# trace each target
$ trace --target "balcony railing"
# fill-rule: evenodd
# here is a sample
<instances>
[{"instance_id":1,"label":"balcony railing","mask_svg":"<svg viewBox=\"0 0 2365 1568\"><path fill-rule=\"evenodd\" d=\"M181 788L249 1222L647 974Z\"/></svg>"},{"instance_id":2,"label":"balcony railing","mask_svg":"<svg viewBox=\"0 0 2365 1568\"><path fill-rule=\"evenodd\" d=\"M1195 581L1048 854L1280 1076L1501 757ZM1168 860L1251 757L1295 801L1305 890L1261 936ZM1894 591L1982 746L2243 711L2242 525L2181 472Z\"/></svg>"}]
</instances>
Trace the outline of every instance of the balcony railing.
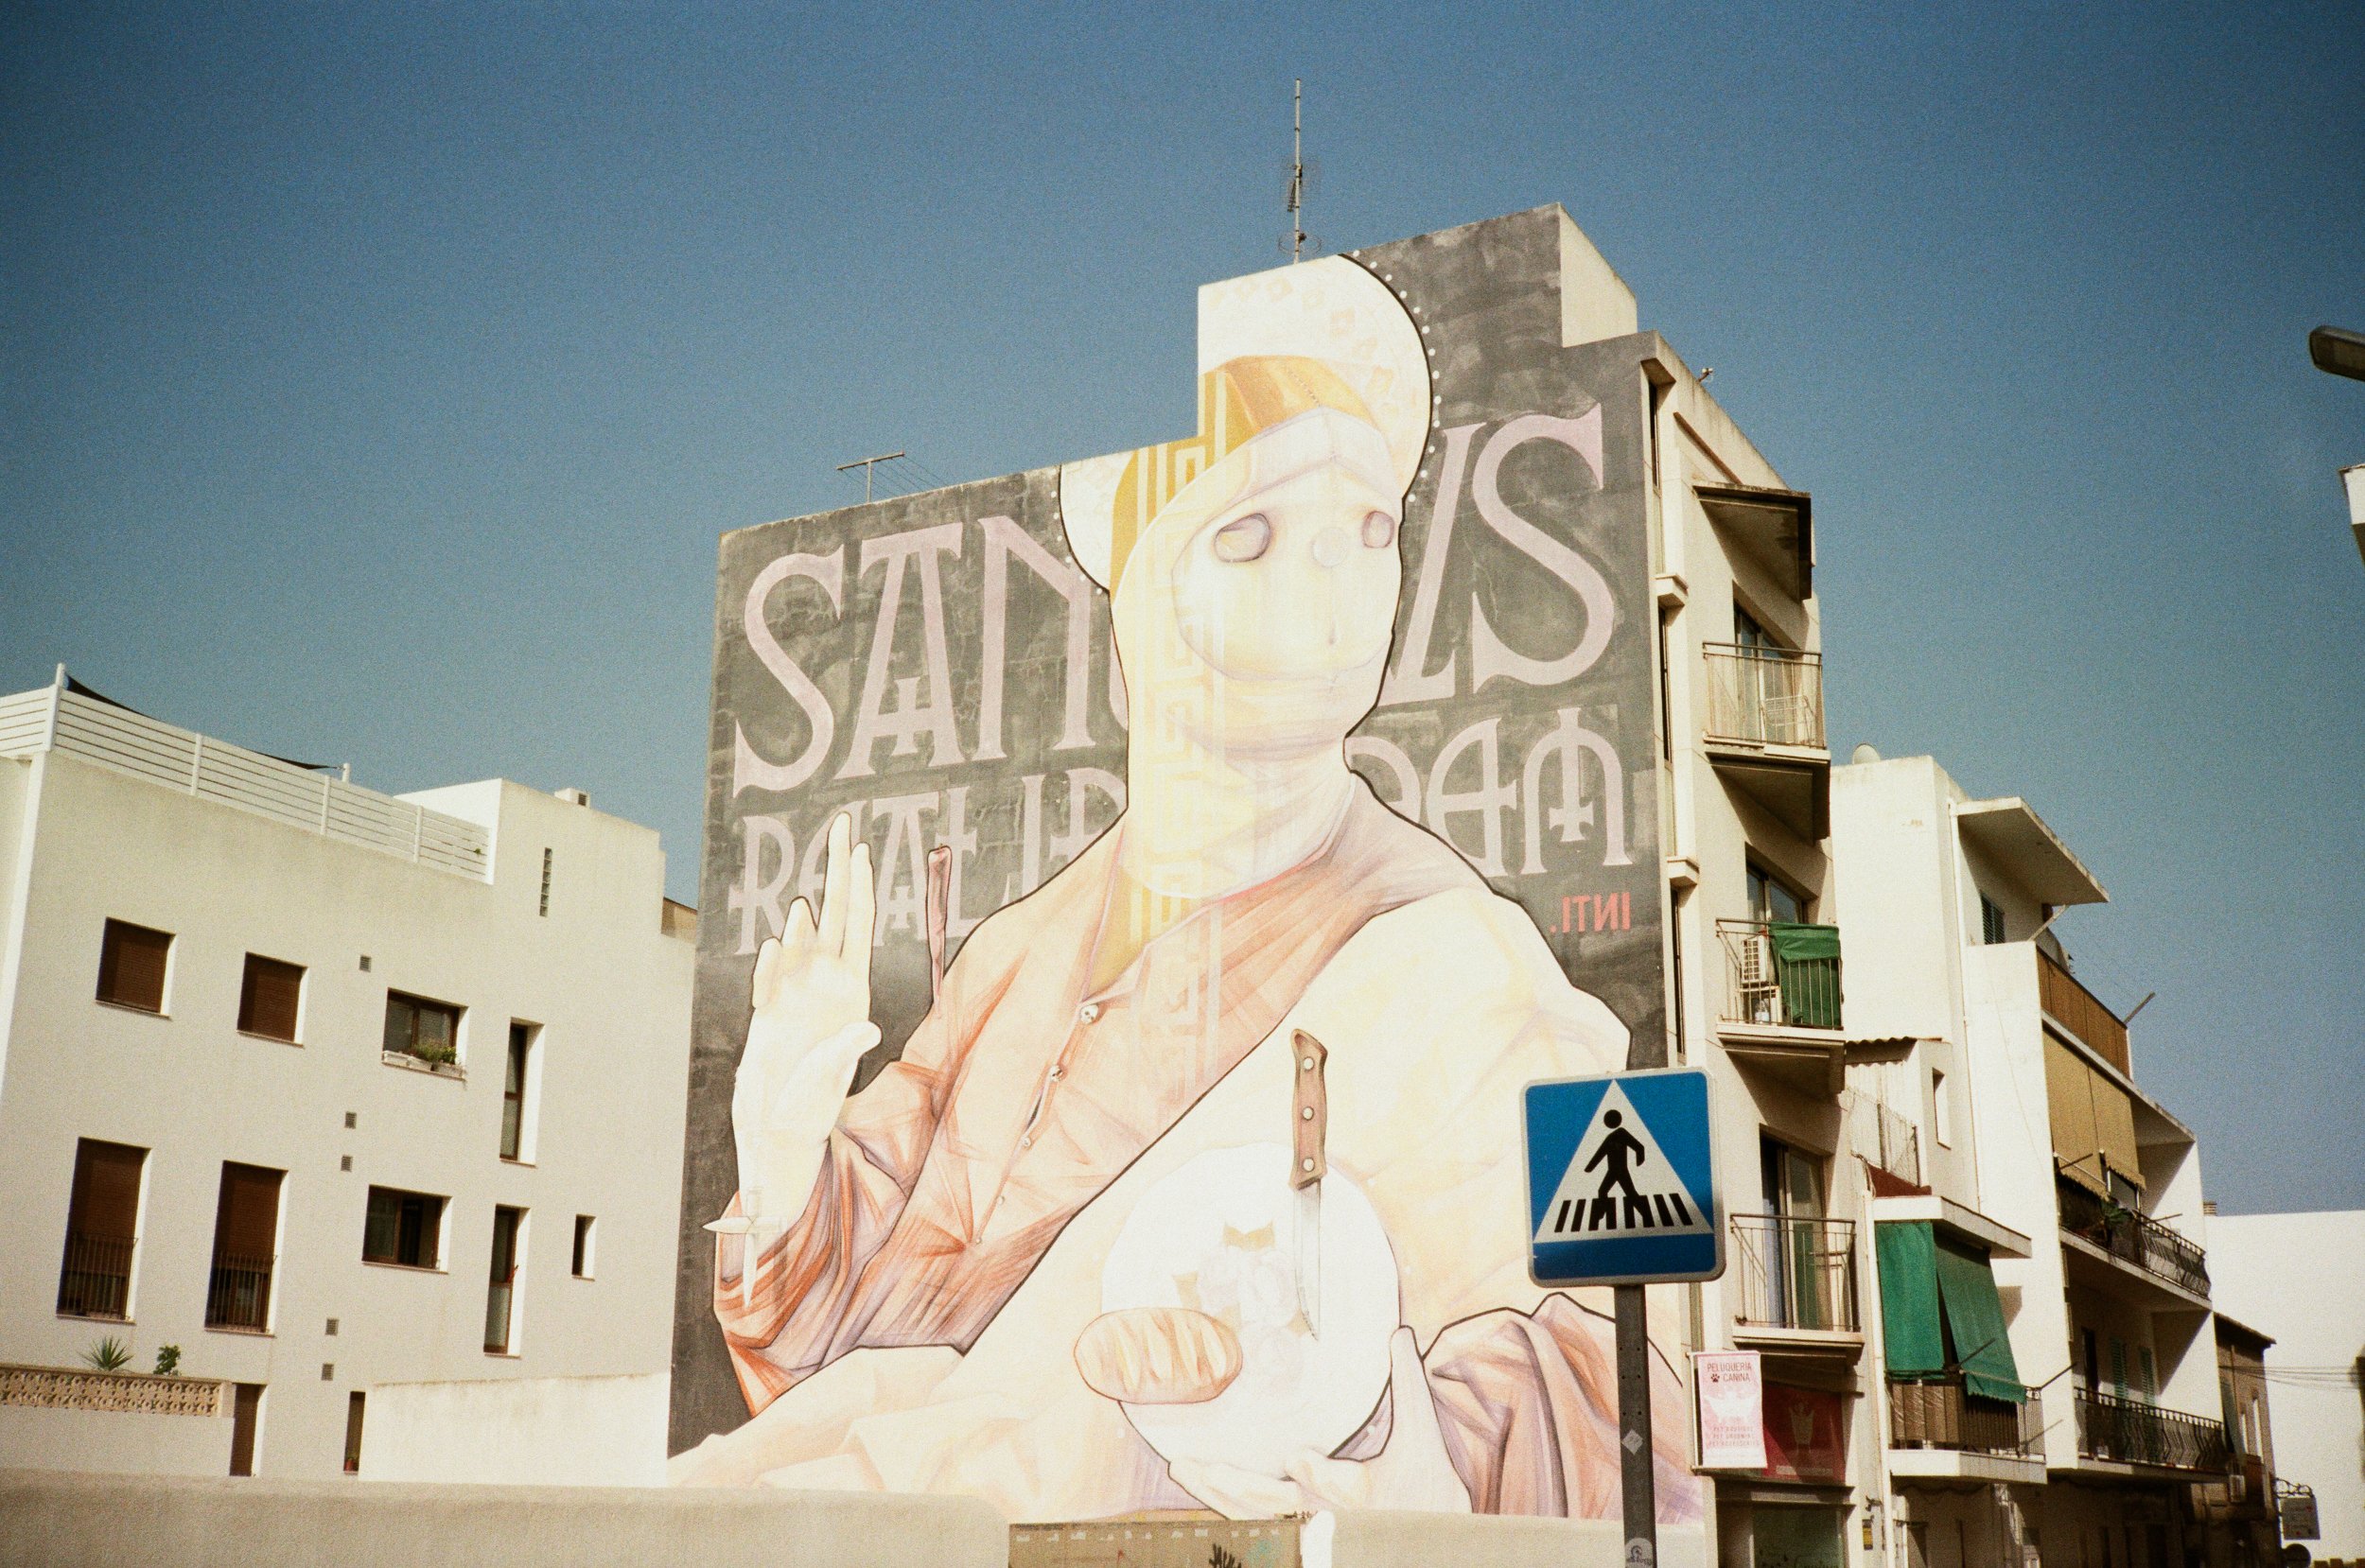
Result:
<instances>
[{"instance_id":1,"label":"balcony railing","mask_svg":"<svg viewBox=\"0 0 2365 1568\"><path fill-rule=\"evenodd\" d=\"M274 1260L270 1257L250 1257L218 1252L213 1263L205 1319L205 1327L261 1333L268 1331L271 1287Z\"/></svg>"},{"instance_id":2,"label":"balcony railing","mask_svg":"<svg viewBox=\"0 0 2365 1568\"><path fill-rule=\"evenodd\" d=\"M1786 926L1772 922L1721 919L1716 931L1726 960L1727 987L1723 1019L1728 1022L1836 1030L1842 1026L1841 966L1833 927ZM1790 956L1784 950L1816 945L1831 950L1830 956ZM1814 941L1812 933L1829 933L1824 940Z\"/></svg>"},{"instance_id":3,"label":"balcony railing","mask_svg":"<svg viewBox=\"0 0 2365 1568\"><path fill-rule=\"evenodd\" d=\"M1738 1292L1736 1322L1752 1327L1857 1333L1859 1329L1854 1228L1850 1221L1770 1215L1736 1215L1731 1220L1734 1249L1732 1277Z\"/></svg>"},{"instance_id":4,"label":"balcony railing","mask_svg":"<svg viewBox=\"0 0 2365 1568\"><path fill-rule=\"evenodd\" d=\"M1823 750L1826 746L1820 654L1763 646L1712 643L1704 647L1707 682L1707 733L1709 738L1751 743Z\"/></svg>"},{"instance_id":5,"label":"balcony railing","mask_svg":"<svg viewBox=\"0 0 2365 1568\"><path fill-rule=\"evenodd\" d=\"M1969 1395L1959 1380L1934 1382L1890 1382L1890 1447L1933 1449L2027 1456L2040 1453L2043 1424L2040 1398L2032 1391L2023 1405Z\"/></svg>"},{"instance_id":6,"label":"balcony railing","mask_svg":"<svg viewBox=\"0 0 2365 1568\"><path fill-rule=\"evenodd\" d=\"M2225 1473L2232 1455L2224 1426L2219 1421L2111 1396L2079 1389L2076 1395L2078 1450L2086 1457L2122 1463L2147 1465L2210 1473Z\"/></svg>"},{"instance_id":7,"label":"balcony railing","mask_svg":"<svg viewBox=\"0 0 2365 1568\"><path fill-rule=\"evenodd\" d=\"M59 686L0 697L0 757L28 756L45 750L59 750L172 790L241 809L320 835L380 850L430 867L482 880L488 880L489 835L483 827L353 785L342 778L206 737Z\"/></svg>"},{"instance_id":8,"label":"balcony railing","mask_svg":"<svg viewBox=\"0 0 2365 1568\"><path fill-rule=\"evenodd\" d=\"M2065 967L2040 947L2039 953L2039 991L2041 1009L2121 1071L2132 1076L2127 1025L2075 978Z\"/></svg>"},{"instance_id":9,"label":"balcony railing","mask_svg":"<svg viewBox=\"0 0 2365 1568\"><path fill-rule=\"evenodd\" d=\"M2203 1249L2156 1219L2121 1206L2065 1176L2057 1178L2061 1228L2119 1259L2197 1295L2206 1297L2211 1289Z\"/></svg>"},{"instance_id":10,"label":"balcony railing","mask_svg":"<svg viewBox=\"0 0 2365 1568\"><path fill-rule=\"evenodd\" d=\"M79 1231L69 1231L65 1242L56 1310L61 1315L117 1320L127 1317L130 1277L137 1239L96 1236Z\"/></svg>"},{"instance_id":11,"label":"balcony railing","mask_svg":"<svg viewBox=\"0 0 2365 1568\"><path fill-rule=\"evenodd\" d=\"M1848 1147L1888 1185L1888 1196L1903 1190L1925 1191L1917 1127L1875 1095L1850 1093L1845 1100ZM1884 1182L1875 1179L1876 1193L1881 1192Z\"/></svg>"}]
</instances>

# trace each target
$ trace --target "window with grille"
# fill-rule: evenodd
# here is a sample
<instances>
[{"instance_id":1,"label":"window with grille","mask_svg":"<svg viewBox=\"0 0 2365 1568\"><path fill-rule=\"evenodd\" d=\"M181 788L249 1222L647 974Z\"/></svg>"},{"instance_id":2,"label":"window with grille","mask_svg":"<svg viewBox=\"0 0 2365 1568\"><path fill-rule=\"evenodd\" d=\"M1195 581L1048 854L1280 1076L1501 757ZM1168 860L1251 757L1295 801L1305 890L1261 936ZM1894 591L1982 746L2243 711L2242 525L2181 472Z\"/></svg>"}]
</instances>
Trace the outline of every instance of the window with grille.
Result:
<instances>
[{"instance_id":1,"label":"window with grille","mask_svg":"<svg viewBox=\"0 0 2365 1568\"><path fill-rule=\"evenodd\" d=\"M440 1268L445 1196L374 1186L368 1192L362 1259L366 1262L427 1269Z\"/></svg>"},{"instance_id":2,"label":"window with grille","mask_svg":"<svg viewBox=\"0 0 2365 1568\"><path fill-rule=\"evenodd\" d=\"M205 1324L209 1328L269 1333L283 1171L224 1161L221 1171Z\"/></svg>"},{"instance_id":3,"label":"window with grille","mask_svg":"<svg viewBox=\"0 0 2365 1568\"><path fill-rule=\"evenodd\" d=\"M129 1316L129 1290L135 1246L142 1174L147 1149L83 1138L78 1141L56 1311L63 1315L126 1320Z\"/></svg>"},{"instance_id":4,"label":"window with grille","mask_svg":"<svg viewBox=\"0 0 2365 1568\"><path fill-rule=\"evenodd\" d=\"M1999 945L2007 941L2006 918L2003 911L1995 902L1983 894L1979 899L1982 930L1982 941L1984 945Z\"/></svg>"},{"instance_id":5,"label":"window with grille","mask_svg":"<svg viewBox=\"0 0 2365 1568\"><path fill-rule=\"evenodd\" d=\"M157 1014L164 1013L168 957L173 938L171 933L111 918L105 922L96 995L100 1002Z\"/></svg>"},{"instance_id":6,"label":"window with grille","mask_svg":"<svg viewBox=\"0 0 2365 1568\"><path fill-rule=\"evenodd\" d=\"M297 1042L299 1010L305 969L301 966L248 952L242 980L237 1028L243 1033L289 1043Z\"/></svg>"}]
</instances>

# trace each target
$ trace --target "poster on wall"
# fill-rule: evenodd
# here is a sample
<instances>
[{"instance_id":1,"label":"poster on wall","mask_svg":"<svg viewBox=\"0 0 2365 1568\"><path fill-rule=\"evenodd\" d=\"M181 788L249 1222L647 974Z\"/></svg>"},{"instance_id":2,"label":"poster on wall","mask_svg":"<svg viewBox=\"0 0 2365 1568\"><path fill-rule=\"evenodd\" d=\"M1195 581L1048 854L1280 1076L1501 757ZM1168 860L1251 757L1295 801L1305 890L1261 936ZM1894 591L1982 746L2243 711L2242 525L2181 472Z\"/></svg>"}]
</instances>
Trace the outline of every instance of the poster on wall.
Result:
<instances>
[{"instance_id":1,"label":"poster on wall","mask_svg":"<svg viewBox=\"0 0 2365 1568\"><path fill-rule=\"evenodd\" d=\"M1620 1486L1608 1295L1545 1291L1527 1280L1517 1092L1531 1079L1613 1071L1666 1030L1647 512L1646 335L1564 343L1561 244L1584 241L1552 208L1210 286L1200 294L1195 429L1140 449L734 532L722 549L672 1421L675 1483L967 1493L1025 1523L1187 1509L1250 1519L1357 1503L1613 1518ZM1673 1321L1655 1325L1658 1494L1665 1522L1699 1520Z\"/></svg>"},{"instance_id":2,"label":"poster on wall","mask_svg":"<svg viewBox=\"0 0 2365 1568\"><path fill-rule=\"evenodd\" d=\"M1764 1420L1764 1391L1761 1352L1748 1350L1693 1351L1694 1385L1698 1409L1701 1468L1711 1470L1733 1469L1761 1472L1767 1464Z\"/></svg>"}]
</instances>

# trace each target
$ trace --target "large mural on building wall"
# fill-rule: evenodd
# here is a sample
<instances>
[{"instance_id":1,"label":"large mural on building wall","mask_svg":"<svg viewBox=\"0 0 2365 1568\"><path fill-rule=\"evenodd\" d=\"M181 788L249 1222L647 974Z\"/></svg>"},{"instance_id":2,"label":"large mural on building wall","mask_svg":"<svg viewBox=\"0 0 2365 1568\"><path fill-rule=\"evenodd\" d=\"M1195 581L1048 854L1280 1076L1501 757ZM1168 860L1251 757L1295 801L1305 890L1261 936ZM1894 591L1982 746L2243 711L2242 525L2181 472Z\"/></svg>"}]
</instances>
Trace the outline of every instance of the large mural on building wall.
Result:
<instances>
[{"instance_id":1,"label":"large mural on building wall","mask_svg":"<svg viewBox=\"0 0 2365 1568\"><path fill-rule=\"evenodd\" d=\"M1138 450L742 531L724 541L675 1366L673 1475L678 1483L970 1492L1023 1522L1201 1508L1244 1518L1359 1503L1614 1517L1619 1470L1608 1307L1527 1281L1517 1090L1532 1078L1615 1070L1664 1038L1641 339L1563 345L1556 208L1217 285L1201 291L1194 432ZM1662 1514L1699 1516L1670 1323L1655 1326Z\"/></svg>"}]
</instances>

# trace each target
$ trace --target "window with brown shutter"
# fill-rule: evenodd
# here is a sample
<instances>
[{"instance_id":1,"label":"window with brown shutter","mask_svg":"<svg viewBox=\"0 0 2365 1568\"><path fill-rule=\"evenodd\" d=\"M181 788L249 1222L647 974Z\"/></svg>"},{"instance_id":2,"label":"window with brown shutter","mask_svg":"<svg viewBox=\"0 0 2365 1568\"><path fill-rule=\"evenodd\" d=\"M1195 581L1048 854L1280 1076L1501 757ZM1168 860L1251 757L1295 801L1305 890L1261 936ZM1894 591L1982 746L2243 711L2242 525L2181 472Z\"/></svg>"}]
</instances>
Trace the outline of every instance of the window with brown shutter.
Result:
<instances>
[{"instance_id":1,"label":"window with brown shutter","mask_svg":"<svg viewBox=\"0 0 2365 1568\"><path fill-rule=\"evenodd\" d=\"M71 1188L65 1248L61 1272L57 1309L61 1315L122 1320L128 1315L129 1286L135 1246L142 1170L148 1150L95 1140L79 1140Z\"/></svg>"},{"instance_id":2,"label":"window with brown shutter","mask_svg":"<svg viewBox=\"0 0 2365 1568\"><path fill-rule=\"evenodd\" d=\"M171 933L111 918L105 922L96 997L101 1002L159 1014L163 1013L168 955L173 937Z\"/></svg>"},{"instance_id":3,"label":"window with brown shutter","mask_svg":"<svg viewBox=\"0 0 2365 1568\"><path fill-rule=\"evenodd\" d=\"M214 1243L213 1266L205 1319L208 1328L268 1333L283 1171L225 1161L222 1166Z\"/></svg>"},{"instance_id":4,"label":"window with brown shutter","mask_svg":"<svg viewBox=\"0 0 2365 1568\"><path fill-rule=\"evenodd\" d=\"M240 1032L290 1043L297 1041L298 1012L305 968L300 966L249 952L245 958L237 1027Z\"/></svg>"}]
</instances>

